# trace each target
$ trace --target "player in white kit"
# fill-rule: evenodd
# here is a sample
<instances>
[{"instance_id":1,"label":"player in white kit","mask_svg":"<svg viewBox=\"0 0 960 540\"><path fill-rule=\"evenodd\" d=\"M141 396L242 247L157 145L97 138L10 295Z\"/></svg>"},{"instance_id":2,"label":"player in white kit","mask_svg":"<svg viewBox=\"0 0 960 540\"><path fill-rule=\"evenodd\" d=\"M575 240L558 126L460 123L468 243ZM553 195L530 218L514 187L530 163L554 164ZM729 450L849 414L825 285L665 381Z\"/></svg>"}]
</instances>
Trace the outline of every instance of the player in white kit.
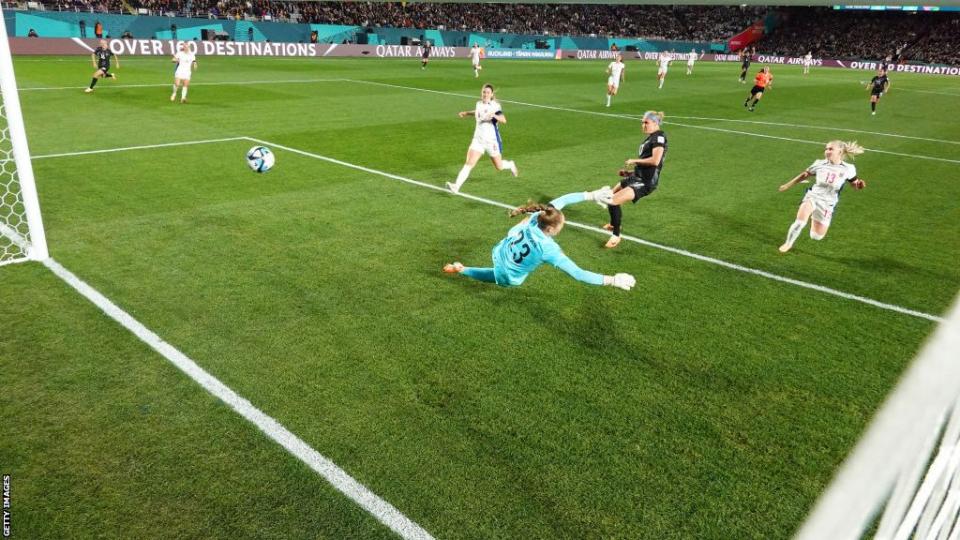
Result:
<instances>
[{"instance_id":1,"label":"player in white kit","mask_svg":"<svg viewBox=\"0 0 960 540\"><path fill-rule=\"evenodd\" d=\"M482 68L480 64L480 60L483 54L483 50L478 43L474 43L473 47L470 49L469 54L471 58L472 65L475 73L475 78L479 78L479 72Z\"/></svg>"},{"instance_id":2,"label":"player in white kit","mask_svg":"<svg viewBox=\"0 0 960 540\"><path fill-rule=\"evenodd\" d=\"M803 57L803 74L805 75L809 73L810 67L812 64L812 50Z\"/></svg>"},{"instance_id":3,"label":"player in white kit","mask_svg":"<svg viewBox=\"0 0 960 540\"><path fill-rule=\"evenodd\" d=\"M620 83L624 80L625 66L622 55L618 54L615 61L609 64L607 70L608 75L607 86L606 106L610 108L611 98L617 94Z\"/></svg>"},{"instance_id":4,"label":"player in white kit","mask_svg":"<svg viewBox=\"0 0 960 540\"><path fill-rule=\"evenodd\" d=\"M177 64L174 76L173 91L170 97L170 101L175 101L178 88L182 85L181 103L186 103L189 83L193 72L198 66L195 55L190 49L187 42L180 43L180 49L173 57L172 62Z\"/></svg>"},{"instance_id":5,"label":"player in white kit","mask_svg":"<svg viewBox=\"0 0 960 540\"><path fill-rule=\"evenodd\" d=\"M827 143L824 153L825 159L816 161L803 172L778 188L782 192L811 176L817 176L814 185L806 190L797 213L795 222L790 226L785 243L778 248L782 254L790 250L805 226L808 219L812 217L810 238L814 240L822 240L826 235L832 219L835 208L839 201L839 193L848 181L854 189L861 190L867 185L864 180L859 178L854 165L843 160L863 153L864 149L855 142L845 142L836 140Z\"/></svg>"},{"instance_id":6,"label":"player in white kit","mask_svg":"<svg viewBox=\"0 0 960 540\"><path fill-rule=\"evenodd\" d=\"M698 56L695 49L691 49L687 56L687 69L686 74L688 75L692 74L695 61L698 59Z\"/></svg>"},{"instance_id":7,"label":"player in white kit","mask_svg":"<svg viewBox=\"0 0 960 540\"><path fill-rule=\"evenodd\" d=\"M482 89L481 100L477 102L474 111L462 111L458 113L459 117L475 116L476 125L472 141L468 149L465 163L454 182L445 184L454 193L458 193L462 186L466 181L472 169L483 155L487 153L497 171L510 170L514 177L518 176L517 166L514 162L502 158L502 143L497 125L506 123L506 119L499 104L495 98L493 85L485 84Z\"/></svg>"},{"instance_id":8,"label":"player in white kit","mask_svg":"<svg viewBox=\"0 0 960 540\"><path fill-rule=\"evenodd\" d=\"M659 64L657 76L658 82L658 89L662 89L669 65L672 59L668 52L662 52L659 54L658 61Z\"/></svg>"}]
</instances>

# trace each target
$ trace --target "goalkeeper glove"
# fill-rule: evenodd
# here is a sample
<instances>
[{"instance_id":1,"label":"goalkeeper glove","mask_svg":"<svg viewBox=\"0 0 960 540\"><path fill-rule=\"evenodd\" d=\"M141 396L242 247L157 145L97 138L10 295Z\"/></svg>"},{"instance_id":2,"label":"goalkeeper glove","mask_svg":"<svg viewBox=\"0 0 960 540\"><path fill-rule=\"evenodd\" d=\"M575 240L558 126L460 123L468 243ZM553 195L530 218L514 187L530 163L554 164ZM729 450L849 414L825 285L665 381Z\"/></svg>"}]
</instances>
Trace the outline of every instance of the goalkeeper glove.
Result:
<instances>
[{"instance_id":1,"label":"goalkeeper glove","mask_svg":"<svg viewBox=\"0 0 960 540\"><path fill-rule=\"evenodd\" d=\"M618 273L613 276L604 276L604 285L617 287L618 288L629 291L635 286L636 282L635 278L632 275L624 273Z\"/></svg>"},{"instance_id":2,"label":"goalkeeper glove","mask_svg":"<svg viewBox=\"0 0 960 540\"><path fill-rule=\"evenodd\" d=\"M866 185L865 181L861 179L856 179L851 182L851 184L855 189L860 190L864 189Z\"/></svg>"}]
</instances>

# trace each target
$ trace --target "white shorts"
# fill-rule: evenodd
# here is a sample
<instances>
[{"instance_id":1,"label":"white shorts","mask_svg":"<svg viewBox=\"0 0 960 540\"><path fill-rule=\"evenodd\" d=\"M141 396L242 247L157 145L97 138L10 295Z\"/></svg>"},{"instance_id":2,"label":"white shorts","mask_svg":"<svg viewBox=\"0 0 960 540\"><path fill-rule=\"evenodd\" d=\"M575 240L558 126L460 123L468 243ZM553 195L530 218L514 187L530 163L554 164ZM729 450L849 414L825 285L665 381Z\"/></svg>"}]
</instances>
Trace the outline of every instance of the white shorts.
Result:
<instances>
[{"instance_id":1,"label":"white shorts","mask_svg":"<svg viewBox=\"0 0 960 540\"><path fill-rule=\"evenodd\" d=\"M620 81L620 79L612 76L611 76L609 78L608 76L607 86L611 86L615 89L618 89Z\"/></svg>"},{"instance_id":2,"label":"white shorts","mask_svg":"<svg viewBox=\"0 0 960 540\"><path fill-rule=\"evenodd\" d=\"M191 71L183 71L177 70L174 75L175 79L190 81L192 73Z\"/></svg>"},{"instance_id":3,"label":"white shorts","mask_svg":"<svg viewBox=\"0 0 960 540\"><path fill-rule=\"evenodd\" d=\"M497 157L501 155L501 146L500 142L496 137L482 136L475 136L472 141L469 147L470 150L487 154L491 157Z\"/></svg>"},{"instance_id":4,"label":"white shorts","mask_svg":"<svg viewBox=\"0 0 960 540\"><path fill-rule=\"evenodd\" d=\"M687 65L689 67L693 67L694 65L694 61L690 60L688 60Z\"/></svg>"},{"instance_id":5,"label":"white shorts","mask_svg":"<svg viewBox=\"0 0 960 540\"><path fill-rule=\"evenodd\" d=\"M480 61L478 60L472 60L472 65L475 67L479 67L480 65Z\"/></svg>"},{"instance_id":6,"label":"white shorts","mask_svg":"<svg viewBox=\"0 0 960 540\"><path fill-rule=\"evenodd\" d=\"M661 68L659 69L658 70L658 76L662 75L666 75L668 70L665 68Z\"/></svg>"},{"instance_id":7,"label":"white shorts","mask_svg":"<svg viewBox=\"0 0 960 540\"><path fill-rule=\"evenodd\" d=\"M814 210L811 217L814 221L821 223L825 225L829 225L833 216L835 207L838 201L836 198L832 200L813 195L809 192L803 197L803 203L808 201L813 204Z\"/></svg>"}]
</instances>

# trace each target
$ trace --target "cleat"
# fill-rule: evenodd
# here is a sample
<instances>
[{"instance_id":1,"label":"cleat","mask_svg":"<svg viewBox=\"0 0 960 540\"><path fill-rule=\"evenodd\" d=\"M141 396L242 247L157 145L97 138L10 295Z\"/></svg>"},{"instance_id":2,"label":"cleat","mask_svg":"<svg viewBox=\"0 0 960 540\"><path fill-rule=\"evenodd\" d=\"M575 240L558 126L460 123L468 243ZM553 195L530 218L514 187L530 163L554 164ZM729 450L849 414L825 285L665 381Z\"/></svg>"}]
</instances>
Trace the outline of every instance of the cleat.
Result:
<instances>
[{"instance_id":1,"label":"cleat","mask_svg":"<svg viewBox=\"0 0 960 540\"><path fill-rule=\"evenodd\" d=\"M187 99L186 98L182 98L180 101L181 104L183 104L187 103Z\"/></svg>"},{"instance_id":2,"label":"cleat","mask_svg":"<svg viewBox=\"0 0 960 540\"><path fill-rule=\"evenodd\" d=\"M174 94L175 95L171 95L170 100L172 102L174 102L176 99L176 95Z\"/></svg>"},{"instance_id":3,"label":"cleat","mask_svg":"<svg viewBox=\"0 0 960 540\"><path fill-rule=\"evenodd\" d=\"M459 187L455 184L447 181L446 186L451 192L455 194L459 193Z\"/></svg>"},{"instance_id":4,"label":"cleat","mask_svg":"<svg viewBox=\"0 0 960 540\"><path fill-rule=\"evenodd\" d=\"M95 90L92 88L88 88L90 87L84 89L85 94L86 93L91 93Z\"/></svg>"},{"instance_id":5,"label":"cleat","mask_svg":"<svg viewBox=\"0 0 960 540\"><path fill-rule=\"evenodd\" d=\"M514 177L518 177L518 169L515 163L516 162L513 162L510 167L510 171Z\"/></svg>"},{"instance_id":6,"label":"cleat","mask_svg":"<svg viewBox=\"0 0 960 540\"><path fill-rule=\"evenodd\" d=\"M786 244L782 244L777 250L781 253L787 253L792 247L792 245Z\"/></svg>"},{"instance_id":7,"label":"cleat","mask_svg":"<svg viewBox=\"0 0 960 540\"><path fill-rule=\"evenodd\" d=\"M444 265L443 272L448 273L461 273L464 269L464 265L459 262L455 262Z\"/></svg>"},{"instance_id":8,"label":"cleat","mask_svg":"<svg viewBox=\"0 0 960 540\"><path fill-rule=\"evenodd\" d=\"M602 228L607 231L613 231L613 228L612 224L606 223L608 224L603 225Z\"/></svg>"},{"instance_id":9,"label":"cleat","mask_svg":"<svg viewBox=\"0 0 960 540\"><path fill-rule=\"evenodd\" d=\"M618 246L621 240L621 236L611 236L606 243L604 247L607 248L614 248Z\"/></svg>"}]
</instances>

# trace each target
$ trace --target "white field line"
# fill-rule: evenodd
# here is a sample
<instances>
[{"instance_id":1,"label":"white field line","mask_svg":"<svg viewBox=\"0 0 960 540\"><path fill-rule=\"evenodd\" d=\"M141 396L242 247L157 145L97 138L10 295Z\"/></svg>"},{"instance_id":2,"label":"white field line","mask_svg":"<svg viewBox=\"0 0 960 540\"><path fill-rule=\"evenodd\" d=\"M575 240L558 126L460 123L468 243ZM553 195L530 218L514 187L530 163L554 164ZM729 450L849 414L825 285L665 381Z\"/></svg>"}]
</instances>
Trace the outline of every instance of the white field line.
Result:
<instances>
[{"instance_id":1,"label":"white field line","mask_svg":"<svg viewBox=\"0 0 960 540\"><path fill-rule=\"evenodd\" d=\"M774 136L707 126L680 123L669 121L663 123L682 127L772 139L809 144L824 145L826 141L816 141ZM609 113L545 105L512 100L498 99L499 102L516 104L529 107L613 118L627 119L633 121L639 121L635 115ZM350 79L342 79L345 81L431 93L475 99L476 95L471 95L378 82ZM960 160L928 156L912 153L903 153L867 148L867 151L904 157L946 162L960 164Z\"/></svg>"},{"instance_id":2,"label":"white field line","mask_svg":"<svg viewBox=\"0 0 960 540\"><path fill-rule=\"evenodd\" d=\"M277 80L259 80L237 81L205 82L191 82L190 86L215 86L238 85L284 84L304 84L334 82L342 82L346 79L332 78L322 78L318 79L299 79ZM171 83L137 84L114 84L108 82L97 88L132 88L171 87ZM79 90L87 88L87 86L64 86L60 87L21 87L17 89L21 92L30 91L48 91L71 90Z\"/></svg>"},{"instance_id":3,"label":"white field line","mask_svg":"<svg viewBox=\"0 0 960 540\"><path fill-rule=\"evenodd\" d=\"M955 93L939 91L935 91L918 89L899 87L898 85L897 90L900 91L905 91L921 93L939 95L955 97L960 97L960 93Z\"/></svg>"},{"instance_id":4,"label":"white field line","mask_svg":"<svg viewBox=\"0 0 960 540\"><path fill-rule=\"evenodd\" d=\"M355 502L400 536L409 539L433 539L429 533L365 487L327 458L320 454L273 418L269 416L210 374L173 346L165 341L103 295L54 260L50 258L43 262L51 271L113 319L173 364L207 391L222 401L297 458L323 477L338 490Z\"/></svg>"},{"instance_id":5,"label":"white field line","mask_svg":"<svg viewBox=\"0 0 960 540\"><path fill-rule=\"evenodd\" d=\"M847 132L917 140L960 145L960 141L921 137L889 133L840 128L800 124L760 121L736 119L713 117L683 116L672 114L668 118L674 118L694 120L705 120L742 123L786 127L792 127L806 129ZM635 117L639 117L642 115L628 115Z\"/></svg>"},{"instance_id":6,"label":"white field line","mask_svg":"<svg viewBox=\"0 0 960 540\"><path fill-rule=\"evenodd\" d=\"M940 323L942 318L934 315L886 303L819 285L770 273L762 270L755 269L677 248L622 234L624 239L643 245L734 270L747 273L854 301L891 311ZM438 191L449 192L444 188L424 182L362 166L272 142L249 137L245 137L249 141L350 168ZM507 209L513 209L514 206L460 192L458 195L472 200ZM566 225L607 235L611 234L600 228L567 220Z\"/></svg>"},{"instance_id":7,"label":"white field line","mask_svg":"<svg viewBox=\"0 0 960 540\"><path fill-rule=\"evenodd\" d=\"M109 153L127 151L147 149L203 144L225 142L248 139L245 137L231 137L225 138L178 142L136 146L107 149L62 153L31 156L33 160L96 154Z\"/></svg>"}]
</instances>

